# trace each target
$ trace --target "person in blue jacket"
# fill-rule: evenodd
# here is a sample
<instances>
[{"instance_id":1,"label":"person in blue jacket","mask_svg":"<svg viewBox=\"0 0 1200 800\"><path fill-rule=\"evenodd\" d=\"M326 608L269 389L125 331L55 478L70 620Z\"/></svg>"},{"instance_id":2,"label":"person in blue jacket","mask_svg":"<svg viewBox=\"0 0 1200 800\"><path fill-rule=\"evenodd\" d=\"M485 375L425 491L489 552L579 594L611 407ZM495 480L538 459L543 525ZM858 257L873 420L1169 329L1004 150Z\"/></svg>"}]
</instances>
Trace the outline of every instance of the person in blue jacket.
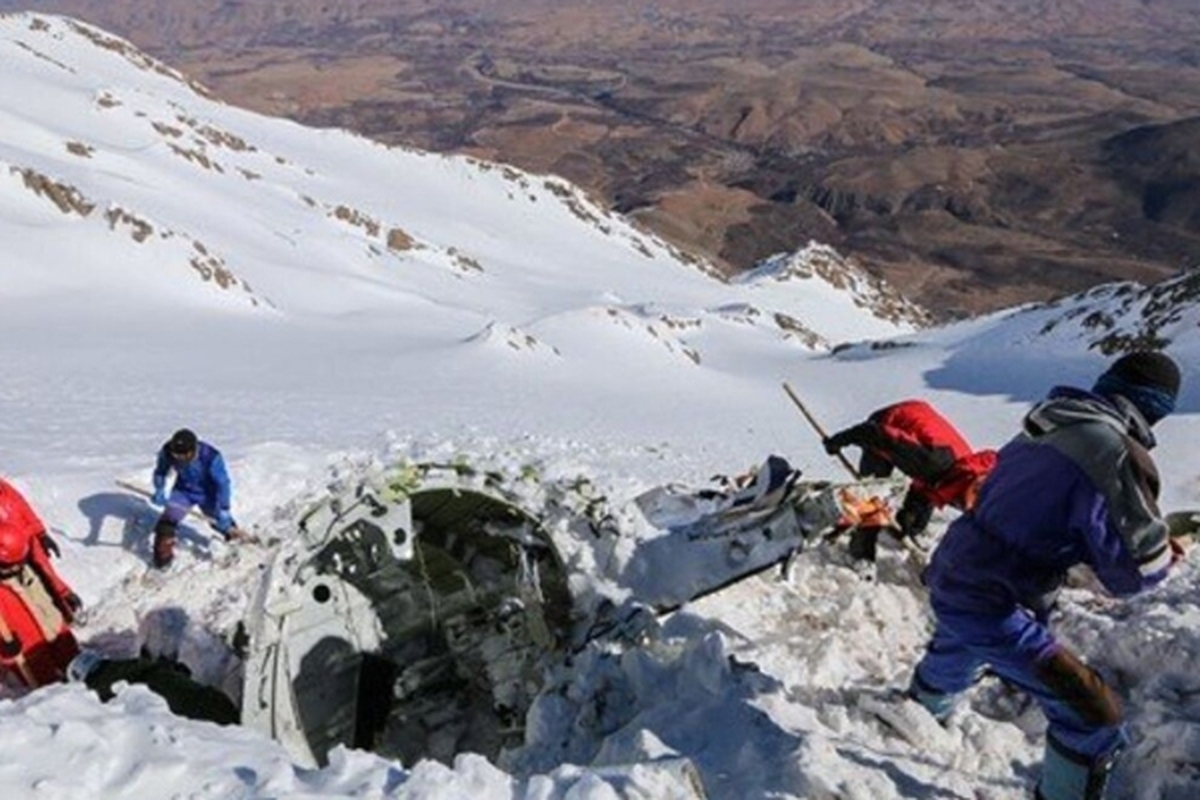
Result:
<instances>
[{"instance_id":1,"label":"person in blue jacket","mask_svg":"<svg viewBox=\"0 0 1200 800\"><path fill-rule=\"evenodd\" d=\"M209 443L202 441L190 429L180 429L159 449L152 479L154 489L153 504L165 507L154 528L153 560L156 567L165 568L173 561L176 532L179 522L196 505L211 521L212 527L229 539L237 527L230 510L232 490L231 483L222 454ZM166 490L167 476L172 469L177 475L169 494Z\"/></svg>"},{"instance_id":2,"label":"person in blue jacket","mask_svg":"<svg viewBox=\"0 0 1200 800\"><path fill-rule=\"evenodd\" d=\"M1160 583L1183 550L1171 539L1157 504L1159 477L1149 453L1156 443L1150 427L1174 410L1181 374L1173 359L1158 351L1136 351L1118 358L1089 390L1058 386L1025 416L1022 432L1000 450L996 466L982 485L976 505L953 522L932 555L925 577L936 622L934 633L915 671L908 693L942 721L950 713L956 696L974 684L986 669L1032 695L1048 720L1044 760L1035 795L1042 800L1103 800L1110 771L1126 740L1121 701L1103 679L1051 633L1048 620L1054 597L1072 566L1086 564L1113 595L1128 596Z\"/></svg>"}]
</instances>

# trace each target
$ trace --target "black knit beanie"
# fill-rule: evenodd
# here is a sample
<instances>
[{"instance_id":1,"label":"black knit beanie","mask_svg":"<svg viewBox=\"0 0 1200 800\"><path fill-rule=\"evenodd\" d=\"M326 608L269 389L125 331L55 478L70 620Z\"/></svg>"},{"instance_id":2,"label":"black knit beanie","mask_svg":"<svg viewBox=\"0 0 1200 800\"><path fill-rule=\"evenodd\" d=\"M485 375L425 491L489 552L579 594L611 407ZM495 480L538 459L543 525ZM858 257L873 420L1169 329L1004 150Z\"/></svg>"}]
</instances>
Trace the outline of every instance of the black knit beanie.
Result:
<instances>
[{"instance_id":1,"label":"black knit beanie","mask_svg":"<svg viewBox=\"0 0 1200 800\"><path fill-rule=\"evenodd\" d=\"M1154 388L1165 392L1173 399L1177 398L1179 392L1181 379L1180 370L1174 361L1164 353L1157 351L1135 351L1122 356L1108 368L1107 373L1129 384Z\"/></svg>"},{"instance_id":2,"label":"black knit beanie","mask_svg":"<svg viewBox=\"0 0 1200 800\"><path fill-rule=\"evenodd\" d=\"M1178 366L1165 354L1155 351L1137 351L1125 355L1114 362L1097 380L1093 388L1094 393L1107 396L1121 396L1132 403L1141 413L1147 423L1151 425L1174 412L1181 381Z\"/></svg>"}]
</instances>

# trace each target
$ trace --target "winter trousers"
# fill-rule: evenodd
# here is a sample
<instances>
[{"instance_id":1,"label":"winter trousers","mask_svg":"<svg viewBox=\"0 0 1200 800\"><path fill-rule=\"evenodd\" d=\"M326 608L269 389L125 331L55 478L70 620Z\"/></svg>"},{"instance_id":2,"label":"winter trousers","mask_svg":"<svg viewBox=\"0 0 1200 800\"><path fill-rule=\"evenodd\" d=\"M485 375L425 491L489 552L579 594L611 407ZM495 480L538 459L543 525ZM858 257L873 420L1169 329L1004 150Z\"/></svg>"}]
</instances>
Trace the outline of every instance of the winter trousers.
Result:
<instances>
[{"instance_id":1,"label":"winter trousers","mask_svg":"<svg viewBox=\"0 0 1200 800\"><path fill-rule=\"evenodd\" d=\"M159 521L169 521L172 526L177 526L194 506L199 506L201 511L209 517L215 517L218 512L215 497L208 497L202 494L194 495L174 487L168 498L167 504L161 516Z\"/></svg>"},{"instance_id":2,"label":"winter trousers","mask_svg":"<svg viewBox=\"0 0 1200 800\"><path fill-rule=\"evenodd\" d=\"M176 531L179 524L194 506L199 506L201 511L211 518L217 516L216 498L211 498L204 495L194 495L174 487L168 498L167 504L155 525L154 532L153 558L155 566L162 568L169 566L173 562Z\"/></svg>"},{"instance_id":3,"label":"winter trousers","mask_svg":"<svg viewBox=\"0 0 1200 800\"><path fill-rule=\"evenodd\" d=\"M1048 800L1090 800L1103 797L1103 784L1116 754L1127 741L1119 699L1099 676L1053 637L1049 630L1029 612L1021 608L1006 616L989 617L935 608L936 631L915 671L911 693L937 716L948 714L954 697L972 686L988 670L1033 696L1048 720L1047 760L1038 792ZM1093 788L1081 793L1055 791L1056 785L1076 785ZM1081 774L1078 781L1064 780L1059 773L1072 768Z\"/></svg>"}]
</instances>

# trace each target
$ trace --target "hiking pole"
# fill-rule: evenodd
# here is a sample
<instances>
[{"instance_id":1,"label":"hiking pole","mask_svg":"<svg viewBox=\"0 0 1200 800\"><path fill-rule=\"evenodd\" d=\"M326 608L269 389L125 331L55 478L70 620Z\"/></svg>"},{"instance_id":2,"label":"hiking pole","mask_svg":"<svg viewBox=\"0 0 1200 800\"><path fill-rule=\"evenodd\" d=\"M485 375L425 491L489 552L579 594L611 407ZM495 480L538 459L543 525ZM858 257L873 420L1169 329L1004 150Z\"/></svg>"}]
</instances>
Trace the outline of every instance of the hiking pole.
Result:
<instances>
[{"instance_id":1,"label":"hiking pole","mask_svg":"<svg viewBox=\"0 0 1200 800\"><path fill-rule=\"evenodd\" d=\"M789 384L785 381L782 385L785 391L818 435L823 442L828 436L820 424L811 414ZM861 479L859 473L840 451L836 451L835 456L856 481Z\"/></svg>"}]
</instances>

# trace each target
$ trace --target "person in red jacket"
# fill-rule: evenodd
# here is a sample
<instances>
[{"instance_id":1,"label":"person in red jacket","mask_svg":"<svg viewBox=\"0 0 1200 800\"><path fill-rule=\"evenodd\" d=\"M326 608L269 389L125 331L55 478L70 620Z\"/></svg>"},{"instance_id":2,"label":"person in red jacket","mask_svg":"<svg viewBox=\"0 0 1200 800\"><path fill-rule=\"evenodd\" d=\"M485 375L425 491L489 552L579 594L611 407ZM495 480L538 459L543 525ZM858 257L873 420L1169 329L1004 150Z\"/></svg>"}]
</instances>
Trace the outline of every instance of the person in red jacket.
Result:
<instances>
[{"instance_id":1,"label":"person in red jacket","mask_svg":"<svg viewBox=\"0 0 1200 800\"><path fill-rule=\"evenodd\" d=\"M69 626L82 607L81 600L60 577L51 563L50 554L58 555L58 548L47 532L45 526L21 494L7 482L0 478L0 668L15 676L27 687L32 688L63 680L69 663L80 651Z\"/></svg>"},{"instance_id":2,"label":"person in red jacket","mask_svg":"<svg viewBox=\"0 0 1200 800\"><path fill-rule=\"evenodd\" d=\"M926 529L934 509L949 505L963 511L972 507L979 486L996 462L995 450L974 451L960 432L928 403L920 400L905 400L874 411L865 421L823 439L826 451L833 456L849 445L863 449L858 470L861 477L889 478L896 468L912 480L895 520L903 536L917 536Z\"/></svg>"}]
</instances>

